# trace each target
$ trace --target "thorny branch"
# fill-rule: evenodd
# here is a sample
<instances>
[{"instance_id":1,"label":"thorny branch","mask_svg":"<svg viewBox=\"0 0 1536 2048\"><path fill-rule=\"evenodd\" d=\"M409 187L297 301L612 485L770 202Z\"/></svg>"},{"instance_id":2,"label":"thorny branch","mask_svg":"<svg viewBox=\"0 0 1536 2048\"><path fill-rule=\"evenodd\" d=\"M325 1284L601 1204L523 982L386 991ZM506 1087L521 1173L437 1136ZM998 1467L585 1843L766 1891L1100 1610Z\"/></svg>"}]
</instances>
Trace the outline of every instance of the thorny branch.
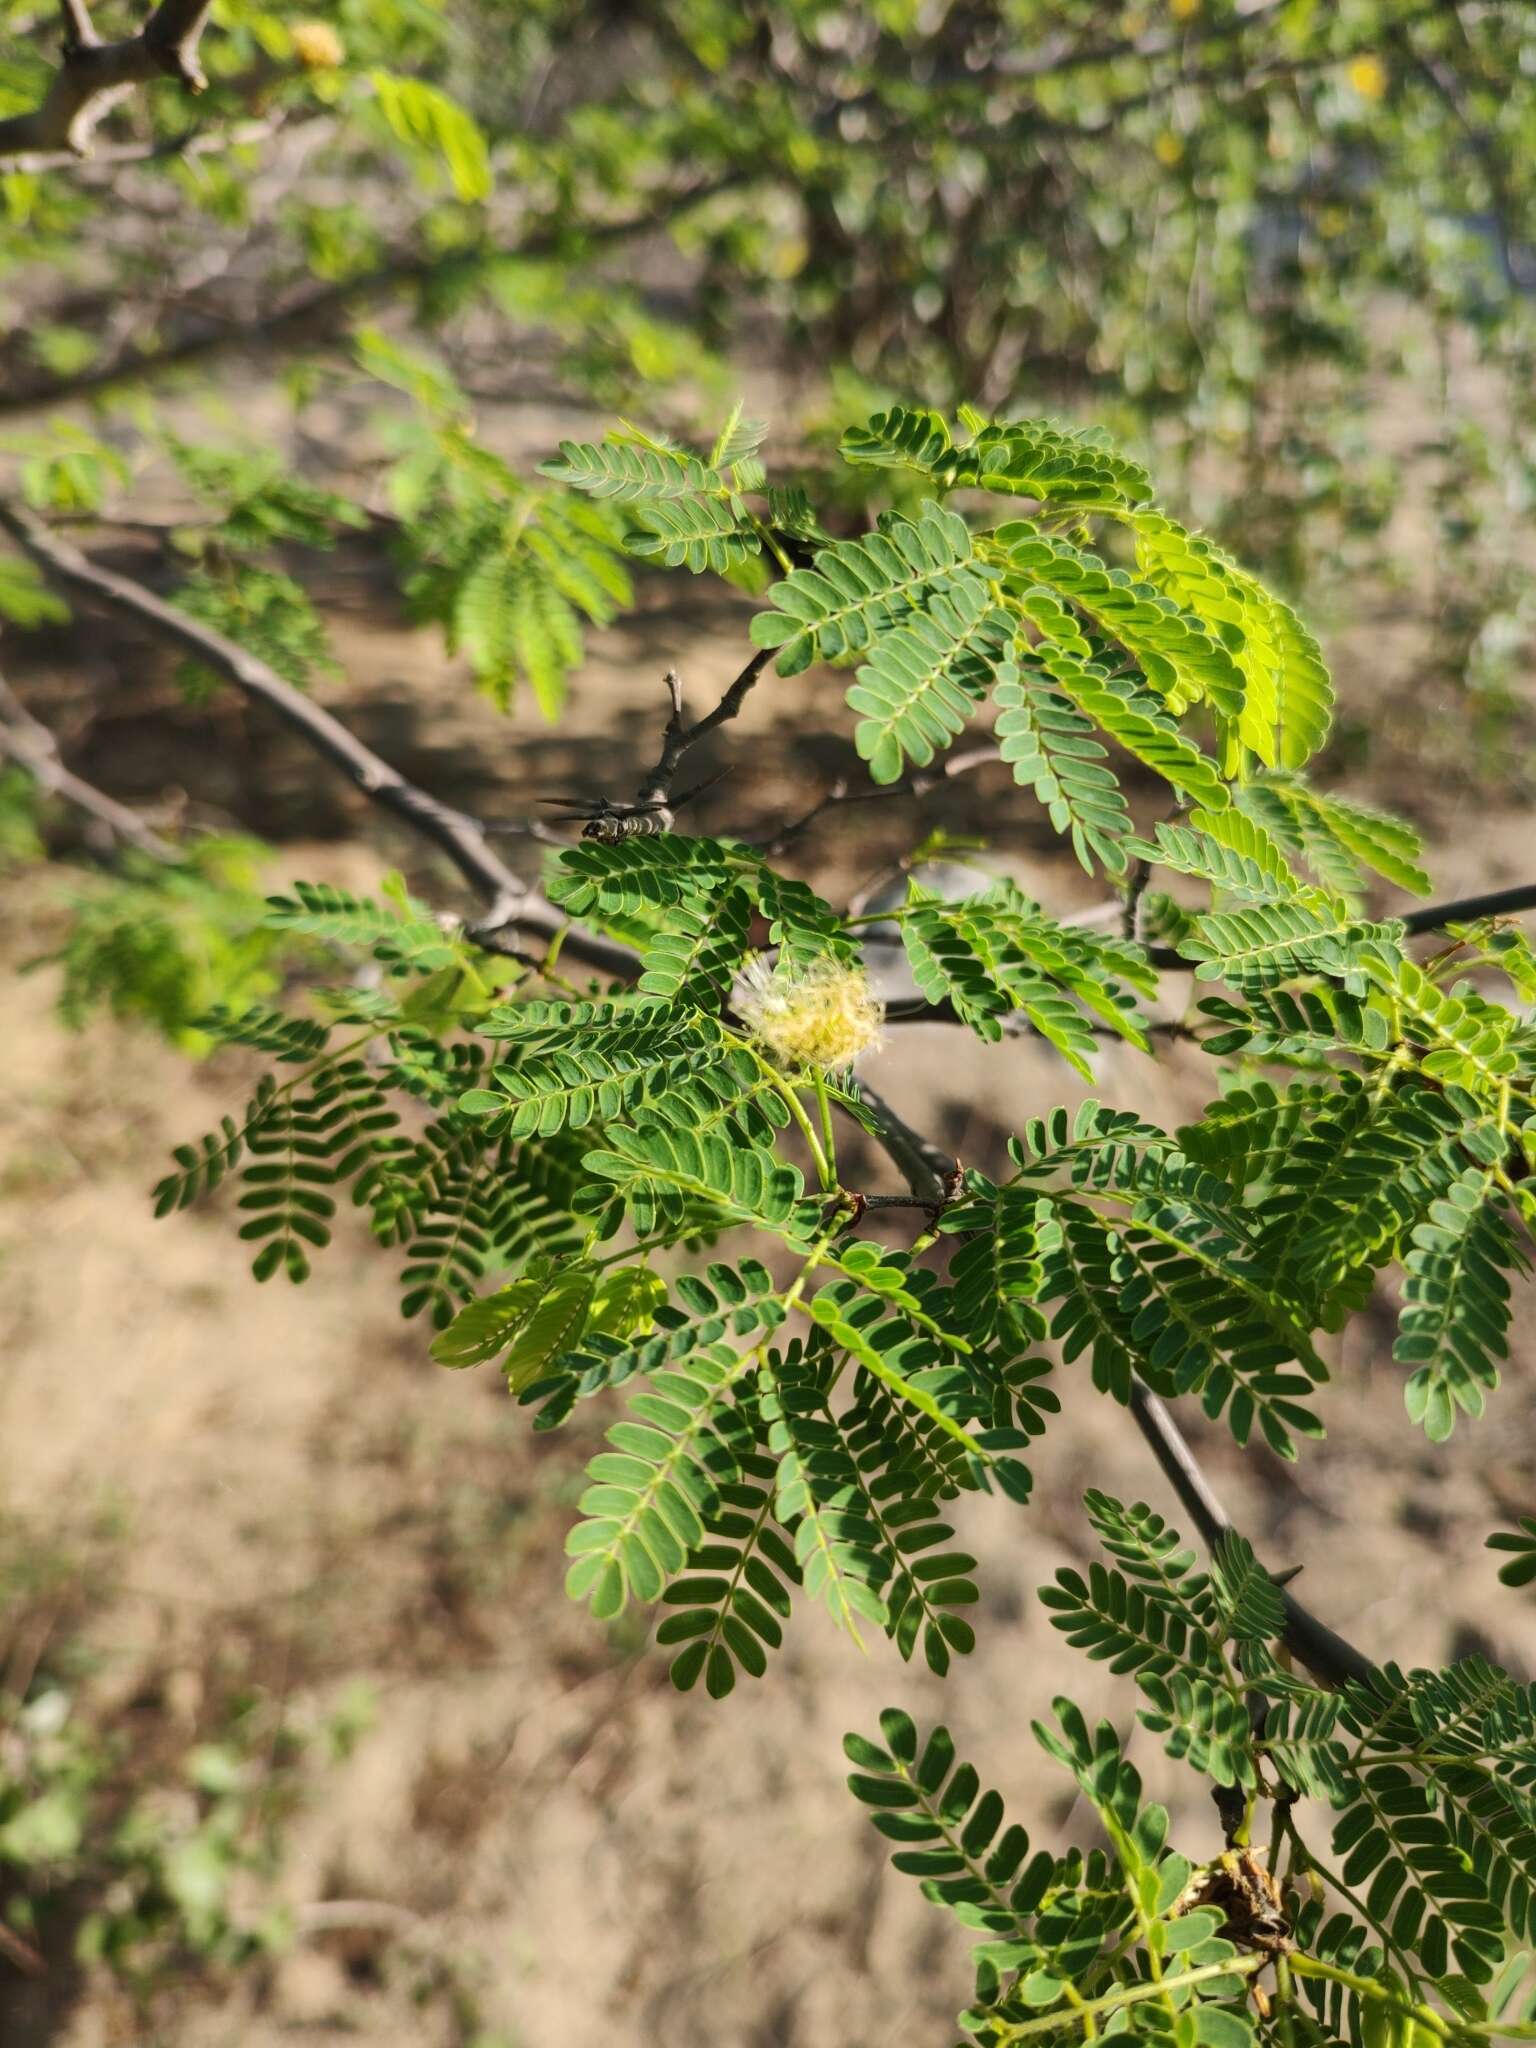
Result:
<instances>
[{"instance_id":1,"label":"thorny branch","mask_svg":"<svg viewBox=\"0 0 1536 2048\"><path fill-rule=\"evenodd\" d=\"M679 766L688 752L702 739L739 713L743 703L773 656L773 649L756 651L722 695L712 711L691 724L684 717L682 680L674 668L663 678L669 694L671 708L658 761L638 787L638 803L668 803Z\"/></svg>"},{"instance_id":2,"label":"thorny branch","mask_svg":"<svg viewBox=\"0 0 1536 2048\"><path fill-rule=\"evenodd\" d=\"M41 104L31 112L0 120L0 171L28 171L89 155L94 131L109 110L140 85L161 77L172 77L191 93L202 93L207 83L197 51L212 0L161 0L138 35L120 41L104 42L95 29L86 0L59 0L64 32L60 65Z\"/></svg>"}]
</instances>

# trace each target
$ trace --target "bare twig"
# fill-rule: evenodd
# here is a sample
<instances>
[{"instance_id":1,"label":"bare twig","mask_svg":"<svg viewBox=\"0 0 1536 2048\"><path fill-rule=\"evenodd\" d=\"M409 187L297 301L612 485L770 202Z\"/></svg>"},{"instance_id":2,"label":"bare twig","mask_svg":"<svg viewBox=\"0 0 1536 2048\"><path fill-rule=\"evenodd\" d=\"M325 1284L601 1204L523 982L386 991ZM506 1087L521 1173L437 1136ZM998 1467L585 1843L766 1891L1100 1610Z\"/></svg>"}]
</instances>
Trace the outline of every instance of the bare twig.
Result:
<instances>
[{"instance_id":1,"label":"bare twig","mask_svg":"<svg viewBox=\"0 0 1536 2048\"><path fill-rule=\"evenodd\" d=\"M142 84L167 75L197 94L207 86L197 50L212 0L161 0L138 36L105 43L96 32L85 0L59 0L65 31L60 65L41 104L31 112L0 120L0 172L44 168L51 162L88 157L94 131L109 110Z\"/></svg>"},{"instance_id":2,"label":"bare twig","mask_svg":"<svg viewBox=\"0 0 1536 2048\"><path fill-rule=\"evenodd\" d=\"M177 849L150 828L136 813L71 772L62 762L54 734L25 708L4 678L0 676L0 752L21 766L43 790L75 806L108 828L115 837L157 861L173 865L181 859Z\"/></svg>"},{"instance_id":3,"label":"bare twig","mask_svg":"<svg viewBox=\"0 0 1536 2048\"><path fill-rule=\"evenodd\" d=\"M0 1920L0 1954L5 1954L21 1971L30 1976L40 1976L46 1974L47 1966L45 1959L37 1949Z\"/></svg>"},{"instance_id":4,"label":"bare twig","mask_svg":"<svg viewBox=\"0 0 1536 2048\"><path fill-rule=\"evenodd\" d=\"M65 47L86 48L99 46L100 39L96 32L85 0L60 0L60 10L63 17Z\"/></svg>"},{"instance_id":5,"label":"bare twig","mask_svg":"<svg viewBox=\"0 0 1536 2048\"><path fill-rule=\"evenodd\" d=\"M270 114L220 126L192 127L170 137L92 146L86 158L71 149L28 152L23 159L9 164L8 169L38 172L72 168L84 162L94 167L114 167L179 159L188 160L268 140L283 129L293 125L286 108Z\"/></svg>"},{"instance_id":6,"label":"bare twig","mask_svg":"<svg viewBox=\"0 0 1536 2048\"><path fill-rule=\"evenodd\" d=\"M824 813L839 806L906 796L922 797L945 782L1001 759L995 746L982 746L946 755L933 769L919 770L899 782L883 786L851 787L846 776L839 776L811 809L783 826L765 840L757 842L758 849L771 857L781 854L800 839Z\"/></svg>"},{"instance_id":7,"label":"bare twig","mask_svg":"<svg viewBox=\"0 0 1536 2048\"><path fill-rule=\"evenodd\" d=\"M772 649L756 651L721 696L713 711L691 724L684 719L682 682L676 670L669 670L664 680L671 707L659 759L637 789L638 803L666 803L671 796L673 780L685 755L702 739L739 713L744 701L774 655Z\"/></svg>"}]
</instances>

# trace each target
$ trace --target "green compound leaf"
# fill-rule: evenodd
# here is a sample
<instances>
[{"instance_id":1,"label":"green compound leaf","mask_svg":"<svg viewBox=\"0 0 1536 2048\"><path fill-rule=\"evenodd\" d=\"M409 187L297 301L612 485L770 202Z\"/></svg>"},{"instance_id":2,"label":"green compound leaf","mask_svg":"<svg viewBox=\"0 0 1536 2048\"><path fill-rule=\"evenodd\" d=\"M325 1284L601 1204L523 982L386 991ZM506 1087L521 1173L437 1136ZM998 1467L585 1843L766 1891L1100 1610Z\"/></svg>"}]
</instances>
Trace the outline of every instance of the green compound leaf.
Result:
<instances>
[{"instance_id":1,"label":"green compound leaf","mask_svg":"<svg viewBox=\"0 0 1536 2048\"><path fill-rule=\"evenodd\" d=\"M1010 764L1016 781L1036 794L1057 832L1069 836L1079 863L1092 874L1096 862L1112 875L1124 873L1128 862L1124 842L1132 827L1129 812L1113 771L1105 765L1109 750L1096 735L1096 727L1039 663L1000 663L993 697L1000 713L995 726L1001 757Z\"/></svg>"},{"instance_id":2,"label":"green compound leaf","mask_svg":"<svg viewBox=\"0 0 1536 2048\"><path fill-rule=\"evenodd\" d=\"M637 1230L647 1236L659 1226L674 1228L686 1220L690 1204L699 1202L718 1212L722 1220L753 1224L798 1241L804 1236L799 1209L805 1186L799 1169L776 1160L771 1153L711 1133L699 1138L688 1130L610 1128L607 1134L608 1148L586 1155L587 1171L614 1184L622 1192Z\"/></svg>"},{"instance_id":3,"label":"green compound leaf","mask_svg":"<svg viewBox=\"0 0 1536 2048\"><path fill-rule=\"evenodd\" d=\"M1414 1369L1404 1389L1409 1418L1422 1425L1430 1441L1442 1441L1452 1434L1458 1409L1474 1417L1482 1415L1486 1394L1499 1386L1499 1362L1506 1357L1510 1315L1508 1270L1526 1267L1505 1217L1503 1192L1489 1171L1469 1166L1430 1207L1426 1219L1415 1227L1405 1261L1404 1303L1393 1357Z\"/></svg>"},{"instance_id":4,"label":"green compound leaf","mask_svg":"<svg viewBox=\"0 0 1536 2048\"><path fill-rule=\"evenodd\" d=\"M854 730L855 746L878 784L898 781L907 761L924 767L961 732L984 696L1016 629L1010 614L993 604L987 587L977 579L969 579L933 596L920 615L880 636L846 697L850 708L863 714Z\"/></svg>"},{"instance_id":5,"label":"green compound leaf","mask_svg":"<svg viewBox=\"0 0 1536 2048\"><path fill-rule=\"evenodd\" d=\"M786 676L801 672L817 656L829 661L861 653L906 617L916 598L965 589L985 596L986 584L968 565L973 557L972 537L963 520L929 500L914 519L886 514L878 530L859 541L843 542L816 551L814 568L794 571L768 593L773 609L756 614L751 625L756 646L779 649L777 672Z\"/></svg>"},{"instance_id":6,"label":"green compound leaf","mask_svg":"<svg viewBox=\"0 0 1536 2048\"><path fill-rule=\"evenodd\" d=\"M598 1619L611 1619L631 1600L654 1602L706 1537L705 1516L714 1510L723 1488L740 1478L742 1453L750 1446L751 1430L729 1399L755 1367L755 1354L747 1351L725 1366L699 1353L651 1376L648 1391L630 1397L631 1420L613 1425L606 1434L609 1447L587 1465L589 1484L579 1503L580 1519L565 1544L573 1561L565 1582L571 1598L588 1602Z\"/></svg>"}]
</instances>

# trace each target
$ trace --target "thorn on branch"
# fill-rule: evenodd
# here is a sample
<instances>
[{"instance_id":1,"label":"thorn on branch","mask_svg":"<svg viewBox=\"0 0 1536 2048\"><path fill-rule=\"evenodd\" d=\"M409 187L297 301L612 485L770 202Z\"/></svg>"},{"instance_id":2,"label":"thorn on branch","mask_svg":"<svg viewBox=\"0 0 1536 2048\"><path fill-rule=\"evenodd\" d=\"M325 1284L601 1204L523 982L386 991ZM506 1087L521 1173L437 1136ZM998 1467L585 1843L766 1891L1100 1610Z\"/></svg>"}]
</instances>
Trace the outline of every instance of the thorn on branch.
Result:
<instances>
[{"instance_id":1,"label":"thorn on branch","mask_svg":"<svg viewBox=\"0 0 1536 2048\"><path fill-rule=\"evenodd\" d=\"M638 803L667 803L680 763L693 746L726 721L734 718L774 653L767 649L756 652L727 688L713 710L692 724L684 722L681 681L676 670L669 669L664 679L671 707L658 760L637 790Z\"/></svg>"},{"instance_id":2,"label":"thorn on branch","mask_svg":"<svg viewBox=\"0 0 1536 2048\"><path fill-rule=\"evenodd\" d=\"M913 1193L905 1195L839 1190L828 1213L829 1218L837 1213L838 1204L849 1209L845 1227L854 1228L871 1212L908 1210L923 1212L930 1228L936 1226L946 1209L958 1200L963 1190L963 1169L958 1161L931 1194Z\"/></svg>"},{"instance_id":3,"label":"thorn on branch","mask_svg":"<svg viewBox=\"0 0 1536 2048\"><path fill-rule=\"evenodd\" d=\"M210 10L211 0L162 0L143 31L143 42L162 71L178 80L193 94L206 90L207 79L200 62L198 45Z\"/></svg>"}]
</instances>

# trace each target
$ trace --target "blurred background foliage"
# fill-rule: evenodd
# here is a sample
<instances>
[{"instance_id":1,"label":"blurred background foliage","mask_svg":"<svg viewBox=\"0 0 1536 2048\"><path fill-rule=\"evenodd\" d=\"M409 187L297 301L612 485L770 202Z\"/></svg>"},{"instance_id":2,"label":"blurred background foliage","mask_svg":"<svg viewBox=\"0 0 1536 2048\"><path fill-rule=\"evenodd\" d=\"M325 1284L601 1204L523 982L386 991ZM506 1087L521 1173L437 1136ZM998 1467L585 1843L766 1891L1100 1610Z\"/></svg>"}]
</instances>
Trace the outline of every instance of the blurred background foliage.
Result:
<instances>
[{"instance_id":1,"label":"blurred background foliage","mask_svg":"<svg viewBox=\"0 0 1536 2048\"><path fill-rule=\"evenodd\" d=\"M492 0L352 0L323 16L221 0L203 46L213 88L201 102L158 85L109 117L92 164L0 178L0 286L11 313L0 349L0 426L33 500L78 516L128 502L153 448L228 512L259 480L156 437L151 401L171 387L211 395L253 371L284 380L295 434L342 377L406 383L429 410L468 404L390 354L412 324L475 403L532 391L701 432L745 380L776 379L776 455L816 466L844 421L884 397L1094 420L1150 462L1171 498L1292 595L1347 626L1364 585L1424 620L1419 660L1472 696L1484 741L1506 734L1533 604L1521 539L1536 482L1532 302L1536 276L1536 21L1528 5L1410 0L1171 0L1125 7L1077 0L891 0L865 7L699 0L499 5ZM185 601L243 632L298 680L327 672L323 636L297 581L249 558L281 539L319 542L336 508L317 502L260 523L231 517L198 547ZM28 0L0 11L0 113L34 103L51 57L52 23ZM558 652L532 680L553 709ZM128 9L108 6L103 29L132 27ZM85 426L84 397L104 407L105 428ZM613 577L589 616L624 600ZM362 325L396 336L356 351ZM574 653L574 619L547 628ZM508 480L478 478L503 503Z\"/></svg>"}]
</instances>

